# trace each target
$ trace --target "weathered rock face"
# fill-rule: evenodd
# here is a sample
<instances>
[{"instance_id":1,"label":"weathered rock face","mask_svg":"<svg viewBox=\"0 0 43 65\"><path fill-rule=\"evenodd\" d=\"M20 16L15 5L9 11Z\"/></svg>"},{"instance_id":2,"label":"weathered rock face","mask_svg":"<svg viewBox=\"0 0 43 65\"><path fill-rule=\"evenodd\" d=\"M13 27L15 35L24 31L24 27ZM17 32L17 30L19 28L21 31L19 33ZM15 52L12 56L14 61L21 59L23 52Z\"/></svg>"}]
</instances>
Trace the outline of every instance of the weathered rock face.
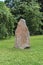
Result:
<instances>
[{"instance_id":1,"label":"weathered rock face","mask_svg":"<svg viewBox=\"0 0 43 65\"><path fill-rule=\"evenodd\" d=\"M20 19L20 22L19 20L17 28L15 32L16 42L15 47L18 48L24 49L25 48L30 47L30 38L29 40L30 37L28 29L26 25L26 23L24 19Z\"/></svg>"}]
</instances>

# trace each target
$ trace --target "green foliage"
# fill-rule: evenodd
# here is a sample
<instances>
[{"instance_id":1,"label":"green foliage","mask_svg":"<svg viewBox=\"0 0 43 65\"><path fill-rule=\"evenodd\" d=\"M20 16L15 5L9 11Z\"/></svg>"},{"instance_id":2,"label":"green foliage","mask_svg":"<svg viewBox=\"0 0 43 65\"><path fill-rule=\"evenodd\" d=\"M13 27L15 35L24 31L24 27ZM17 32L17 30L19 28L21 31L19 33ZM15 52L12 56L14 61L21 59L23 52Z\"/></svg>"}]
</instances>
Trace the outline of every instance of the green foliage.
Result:
<instances>
[{"instance_id":1,"label":"green foliage","mask_svg":"<svg viewBox=\"0 0 43 65\"><path fill-rule=\"evenodd\" d=\"M36 3L36 0L35 1L33 0L31 2L23 1L25 0L21 1L16 2L18 1L15 2L14 0L14 4L12 8L11 7L11 12L14 16L15 14L16 19L20 18L18 17L23 17L26 21L29 31L30 29L30 34L34 35L35 34L42 34L41 29L41 23L42 13L39 11L40 7L38 3L37 1Z\"/></svg>"},{"instance_id":2,"label":"green foliage","mask_svg":"<svg viewBox=\"0 0 43 65\"><path fill-rule=\"evenodd\" d=\"M10 7L11 10L11 12L15 17L18 22L19 17L23 17L26 20L26 24L27 24L28 28L30 30L30 33L31 35L34 35L34 34L43 34L43 29L42 29L42 22L41 22L41 19L42 19L42 12L40 12L40 6L38 2L38 0L12 0L12 3L11 0L9 0L9 2L5 2L5 3L8 3L8 5L7 6ZM15 25L16 22L14 23L15 29L17 25ZM5 1L8 1L8 0L5 0ZM11 5L13 5L11 6ZM10 4L9 4L10 3Z\"/></svg>"},{"instance_id":3,"label":"green foliage","mask_svg":"<svg viewBox=\"0 0 43 65\"><path fill-rule=\"evenodd\" d=\"M4 3L2 2L0 2L0 38L6 38L7 36L11 36L13 31L13 27L14 19L11 13L10 14L10 9L6 7Z\"/></svg>"}]
</instances>

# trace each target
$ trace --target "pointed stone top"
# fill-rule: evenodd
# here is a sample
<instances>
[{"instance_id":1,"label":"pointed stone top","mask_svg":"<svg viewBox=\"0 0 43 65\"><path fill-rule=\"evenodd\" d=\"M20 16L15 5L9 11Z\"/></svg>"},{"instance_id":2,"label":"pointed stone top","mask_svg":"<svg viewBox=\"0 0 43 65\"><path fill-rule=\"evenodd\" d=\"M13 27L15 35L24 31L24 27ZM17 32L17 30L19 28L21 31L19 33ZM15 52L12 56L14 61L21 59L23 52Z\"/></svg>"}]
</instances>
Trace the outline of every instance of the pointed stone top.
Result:
<instances>
[{"instance_id":1,"label":"pointed stone top","mask_svg":"<svg viewBox=\"0 0 43 65\"><path fill-rule=\"evenodd\" d=\"M26 26L26 22L25 19L20 19L18 23L18 25L25 26Z\"/></svg>"}]
</instances>

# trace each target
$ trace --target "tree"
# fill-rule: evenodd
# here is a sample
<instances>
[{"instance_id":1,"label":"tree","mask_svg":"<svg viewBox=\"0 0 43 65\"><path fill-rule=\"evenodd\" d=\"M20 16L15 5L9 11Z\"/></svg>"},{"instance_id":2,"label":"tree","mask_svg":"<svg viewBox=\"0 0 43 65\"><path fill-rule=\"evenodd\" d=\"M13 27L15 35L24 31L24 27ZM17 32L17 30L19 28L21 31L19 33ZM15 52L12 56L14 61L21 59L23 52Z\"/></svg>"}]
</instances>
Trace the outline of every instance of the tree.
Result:
<instances>
[{"instance_id":1,"label":"tree","mask_svg":"<svg viewBox=\"0 0 43 65\"><path fill-rule=\"evenodd\" d=\"M4 3L2 2L0 2L0 39L5 38L8 36L11 36L13 31L13 26L14 18L12 14L10 13L10 9L6 7Z\"/></svg>"},{"instance_id":2,"label":"tree","mask_svg":"<svg viewBox=\"0 0 43 65\"><path fill-rule=\"evenodd\" d=\"M40 10L40 7L37 1L38 0L14 0L13 2L13 6L11 8L11 12L15 17L18 22L18 18L21 17L23 17L26 21L29 31L30 29L30 34L33 34L31 35L36 34L40 34L41 33L42 35L41 27L41 23L42 13L38 10Z\"/></svg>"}]
</instances>

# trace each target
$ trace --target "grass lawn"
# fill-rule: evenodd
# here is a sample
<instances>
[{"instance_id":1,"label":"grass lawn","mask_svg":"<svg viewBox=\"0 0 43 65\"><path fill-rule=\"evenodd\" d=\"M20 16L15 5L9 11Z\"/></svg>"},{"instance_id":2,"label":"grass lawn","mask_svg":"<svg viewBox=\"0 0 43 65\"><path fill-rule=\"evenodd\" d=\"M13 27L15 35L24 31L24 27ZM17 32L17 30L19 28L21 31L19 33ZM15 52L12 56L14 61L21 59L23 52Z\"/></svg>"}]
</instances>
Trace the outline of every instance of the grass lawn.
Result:
<instances>
[{"instance_id":1,"label":"grass lawn","mask_svg":"<svg viewBox=\"0 0 43 65\"><path fill-rule=\"evenodd\" d=\"M27 49L22 49L24 50L14 48L15 40L15 38L13 37L9 39L5 40L0 40L0 65L43 65L43 36L31 36L30 38L31 44L31 48Z\"/></svg>"}]
</instances>

